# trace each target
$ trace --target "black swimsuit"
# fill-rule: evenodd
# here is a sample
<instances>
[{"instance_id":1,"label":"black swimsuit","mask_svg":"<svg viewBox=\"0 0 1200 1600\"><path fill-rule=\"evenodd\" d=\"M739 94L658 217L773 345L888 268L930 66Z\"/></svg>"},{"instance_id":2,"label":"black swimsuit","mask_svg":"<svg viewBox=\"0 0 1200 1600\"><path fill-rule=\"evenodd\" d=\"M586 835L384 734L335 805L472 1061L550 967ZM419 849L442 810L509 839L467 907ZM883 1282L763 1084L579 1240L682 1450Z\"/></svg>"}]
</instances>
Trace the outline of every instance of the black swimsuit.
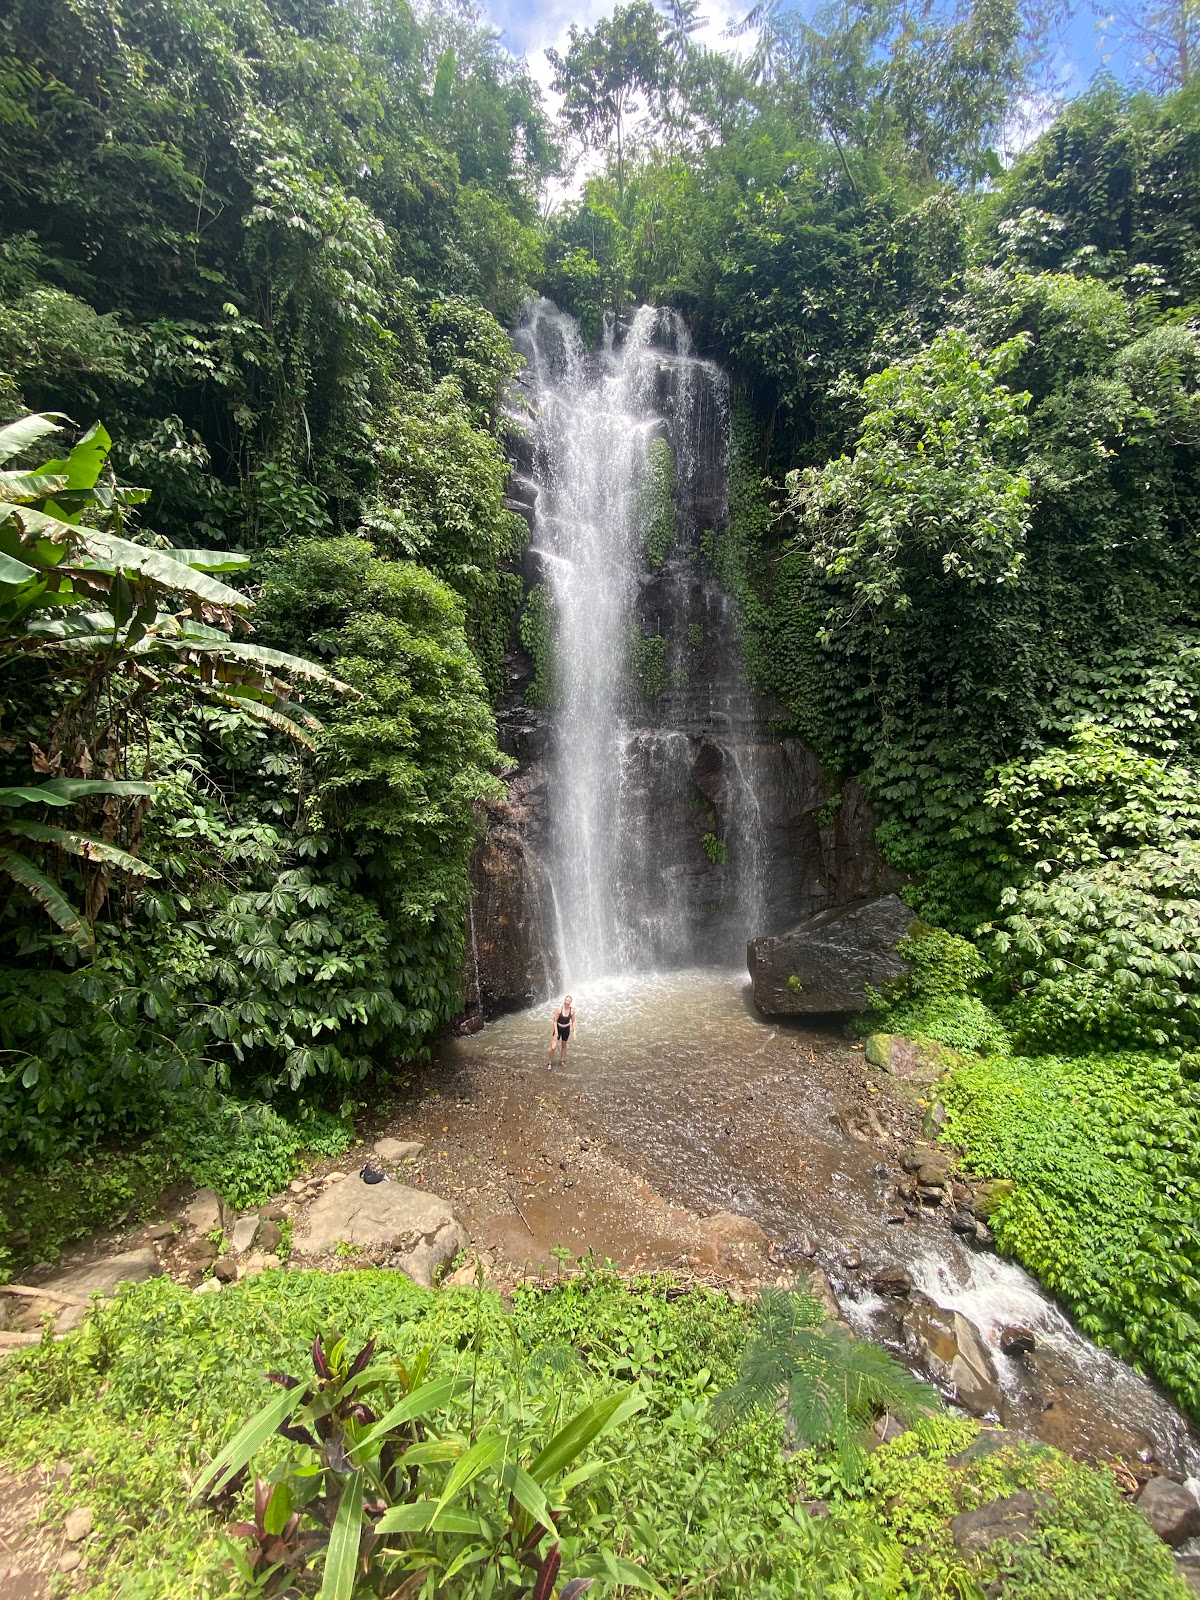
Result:
<instances>
[{"instance_id":1,"label":"black swimsuit","mask_svg":"<svg viewBox=\"0 0 1200 1600\"><path fill-rule=\"evenodd\" d=\"M560 1010L556 1018L557 1033L559 1040L565 1042L569 1040L574 1013L565 1014Z\"/></svg>"}]
</instances>

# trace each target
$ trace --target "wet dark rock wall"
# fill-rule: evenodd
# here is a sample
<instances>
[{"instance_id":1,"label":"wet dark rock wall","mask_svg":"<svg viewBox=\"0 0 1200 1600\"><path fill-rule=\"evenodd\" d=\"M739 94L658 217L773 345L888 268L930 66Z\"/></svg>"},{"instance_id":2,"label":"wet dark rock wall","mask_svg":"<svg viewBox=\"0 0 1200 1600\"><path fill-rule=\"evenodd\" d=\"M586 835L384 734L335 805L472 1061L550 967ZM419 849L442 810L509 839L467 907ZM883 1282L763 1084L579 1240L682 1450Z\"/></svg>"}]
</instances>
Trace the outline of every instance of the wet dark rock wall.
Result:
<instances>
[{"instance_id":1,"label":"wet dark rock wall","mask_svg":"<svg viewBox=\"0 0 1200 1600\"><path fill-rule=\"evenodd\" d=\"M663 681L654 695L631 686L622 716L622 837L613 844L619 863L618 903L629 906L630 940L645 968L706 964L741 965L748 937L783 932L821 909L894 888L897 880L873 847L875 819L857 783L832 783L809 748L776 734L777 712L743 680L735 610L713 576L703 554L706 530L720 530L728 521L728 433L723 377L671 348L671 324L664 322L663 346L653 382L654 429L669 438L677 464L676 539L660 569L643 563L631 625L645 639L662 638ZM474 893L466 975L468 1003L486 1012L527 1004L557 989L559 933L548 865L553 859L551 792L556 757L573 736L559 714L524 704L533 669L514 632L508 662L508 687L497 715L501 747L518 761L507 804L492 806L472 870ZM540 473L535 386L527 380L513 391L513 410L532 419L510 436L510 506L536 531ZM527 591L542 580L547 558L533 538L520 567Z\"/></svg>"}]
</instances>

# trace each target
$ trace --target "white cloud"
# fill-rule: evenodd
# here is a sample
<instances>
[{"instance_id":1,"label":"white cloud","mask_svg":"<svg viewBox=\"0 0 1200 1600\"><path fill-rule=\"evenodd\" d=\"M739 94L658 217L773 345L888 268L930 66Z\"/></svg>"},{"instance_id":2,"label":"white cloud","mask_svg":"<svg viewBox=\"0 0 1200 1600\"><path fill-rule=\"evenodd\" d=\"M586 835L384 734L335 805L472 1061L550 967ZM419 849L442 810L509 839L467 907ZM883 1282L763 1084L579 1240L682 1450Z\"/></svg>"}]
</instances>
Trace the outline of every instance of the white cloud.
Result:
<instances>
[{"instance_id":1,"label":"white cloud","mask_svg":"<svg viewBox=\"0 0 1200 1600\"><path fill-rule=\"evenodd\" d=\"M499 29L504 43L515 55L525 57L531 75L544 92L546 106L552 115L557 113L561 100L551 87L553 71L544 53L549 47L565 53L569 45L569 30L572 24L581 29L592 28L601 17L608 15L621 0L532 0L493 0L486 10L490 21ZM753 39L731 40L726 35L727 26L742 19L753 0L713 0L704 8L704 24L691 36L696 43L710 50L733 53L752 45ZM586 177L603 166L603 157L595 153L586 153L569 179L551 184L546 199L552 206L579 193Z\"/></svg>"}]
</instances>

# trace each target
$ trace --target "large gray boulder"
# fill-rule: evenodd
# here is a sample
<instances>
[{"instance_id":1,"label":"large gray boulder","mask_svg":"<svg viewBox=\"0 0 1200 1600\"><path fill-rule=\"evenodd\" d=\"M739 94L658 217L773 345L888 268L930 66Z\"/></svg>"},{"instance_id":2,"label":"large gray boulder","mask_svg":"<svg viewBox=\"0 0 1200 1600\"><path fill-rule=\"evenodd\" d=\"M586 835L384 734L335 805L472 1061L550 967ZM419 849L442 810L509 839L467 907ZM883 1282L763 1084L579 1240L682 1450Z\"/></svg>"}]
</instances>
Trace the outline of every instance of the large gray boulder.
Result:
<instances>
[{"instance_id":1,"label":"large gray boulder","mask_svg":"<svg viewBox=\"0 0 1200 1600\"><path fill-rule=\"evenodd\" d=\"M995 1541L1004 1540L1011 1544L1025 1542L1033 1532L1041 1505L1038 1497L1024 1489L1010 1496L985 1504L977 1509L960 1513L949 1520L949 1531L959 1553L968 1556L981 1554Z\"/></svg>"},{"instance_id":2,"label":"large gray boulder","mask_svg":"<svg viewBox=\"0 0 1200 1600\"><path fill-rule=\"evenodd\" d=\"M75 1328L88 1314L90 1300L97 1295L106 1299L112 1297L121 1284L138 1283L161 1274L163 1268L152 1248L136 1248L107 1257L95 1259L47 1281L44 1288L66 1297L74 1297L78 1303L39 1299L32 1302L33 1309L39 1316L50 1310L56 1313L56 1332L62 1333Z\"/></svg>"},{"instance_id":3,"label":"large gray boulder","mask_svg":"<svg viewBox=\"0 0 1200 1600\"><path fill-rule=\"evenodd\" d=\"M748 962L755 1004L760 1011L770 1015L854 1011L863 1010L868 1004L867 986L876 989L909 970L894 948L913 923L913 912L894 894L875 899L865 899L822 911L789 933L756 939L748 944Z\"/></svg>"},{"instance_id":4,"label":"large gray boulder","mask_svg":"<svg viewBox=\"0 0 1200 1600\"><path fill-rule=\"evenodd\" d=\"M420 1285L431 1287L434 1273L470 1244L467 1234L449 1202L437 1195L392 1182L367 1185L357 1175L327 1189L310 1207L302 1224L297 1227L292 1243L294 1255L317 1256L335 1251L339 1244L355 1245L364 1250L386 1250L398 1267Z\"/></svg>"}]
</instances>

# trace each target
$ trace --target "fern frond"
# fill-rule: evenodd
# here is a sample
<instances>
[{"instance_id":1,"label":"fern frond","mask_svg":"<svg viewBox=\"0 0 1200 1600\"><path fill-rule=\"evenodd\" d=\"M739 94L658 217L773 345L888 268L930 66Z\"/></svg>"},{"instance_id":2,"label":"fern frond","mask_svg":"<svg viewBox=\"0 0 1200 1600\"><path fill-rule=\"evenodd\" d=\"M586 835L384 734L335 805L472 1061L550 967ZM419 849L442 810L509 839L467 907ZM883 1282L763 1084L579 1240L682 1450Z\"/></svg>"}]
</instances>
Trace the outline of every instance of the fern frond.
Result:
<instances>
[{"instance_id":1,"label":"fern frond","mask_svg":"<svg viewBox=\"0 0 1200 1600\"><path fill-rule=\"evenodd\" d=\"M788 1292L771 1289L762 1292L756 1315L754 1333L743 1354L736 1383L717 1398L718 1413L725 1425L782 1402L797 1437L808 1446L835 1450L845 1481L853 1482L861 1475L866 1459L859 1435L879 1410L891 1410L906 1421L937 1403L936 1396L882 1349L856 1339L840 1327L826 1322L823 1306L803 1290Z\"/></svg>"}]
</instances>

